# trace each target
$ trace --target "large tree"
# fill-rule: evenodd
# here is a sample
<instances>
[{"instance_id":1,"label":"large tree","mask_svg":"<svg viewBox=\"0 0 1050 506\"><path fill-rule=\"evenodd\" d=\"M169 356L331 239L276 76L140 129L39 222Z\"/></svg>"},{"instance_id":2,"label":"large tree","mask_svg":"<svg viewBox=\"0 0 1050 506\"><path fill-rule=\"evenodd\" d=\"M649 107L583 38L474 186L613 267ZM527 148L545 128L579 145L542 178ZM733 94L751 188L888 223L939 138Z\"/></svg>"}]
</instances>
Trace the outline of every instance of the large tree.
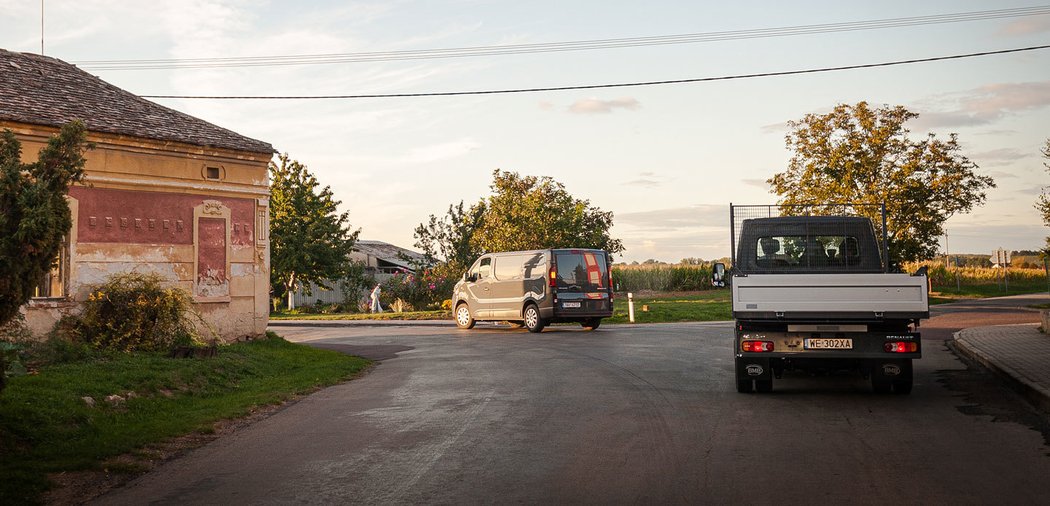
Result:
<instances>
[{"instance_id":1,"label":"large tree","mask_svg":"<svg viewBox=\"0 0 1050 506\"><path fill-rule=\"evenodd\" d=\"M21 144L10 130L4 130L0 136L0 325L10 320L31 297L34 288L54 264L72 224L71 213L66 199L70 186L83 180L85 160L82 152L92 146L86 143L86 129L82 122L74 121L63 126L58 134L50 138L47 145L39 151L38 160L32 163L21 163Z\"/></svg>"},{"instance_id":2,"label":"large tree","mask_svg":"<svg viewBox=\"0 0 1050 506\"><path fill-rule=\"evenodd\" d=\"M577 199L567 192L564 185L547 176L521 176L517 173L496 169L493 173L492 194L483 202L485 206L484 216L479 227L473 233L473 245L484 252L566 247L601 248L615 254L624 250L621 240L610 237L609 230L613 223L613 214L592 206L588 200Z\"/></svg>"},{"instance_id":3,"label":"large tree","mask_svg":"<svg viewBox=\"0 0 1050 506\"><path fill-rule=\"evenodd\" d=\"M482 201L468 208L461 202L456 205L450 205L445 216L440 218L430 214L429 221L416 227L414 235L417 241L414 246L422 250L428 265L436 264L440 274L454 276L462 273L481 252L472 242L474 234L482 222L486 208Z\"/></svg>"},{"instance_id":4,"label":"large tree","mask_svg":"<svg viewBox=\"0 0 1050 506\"><path fill-rule=\"evenodd\" d=\"M271 259L271 286L276 296L287 295L291 306L292 294L301 287L309 287L310 282L330 290L329 281L340 279L353 269L349 255L361 230L350 231L347 212L338 213L337 208L341 201L335 200L329 186L322 187L305 166L283 154L278 157L280 164L271 162L269 166L271 181L270 219Z\"/></svg>"},{"instance_id":5,"label":"large tree","mask_svg":"<svg viewBox=\"0 0 1050 506\"><path fill-rule=\"evenodd\" d=\"M886 205L890 258L894 262L928 259L936 255L938 238L943 234L945 221L954 214L968 212L986 200L985 190L996 187L991 177L976 174L977 166L962 154L956 133L950 134L947 140L938 139L932 132L914 141L904 123L919 116L900 105L872 108L864 101L855 105L839 104L828 114L808 114L802 120L789 122L790 132L785 136L786 147L794 153L786 170L770 178L771 191L780 197L779 204L857 203Z\"/></svg>"},{"instance_id":6,"label":"large tree","mask_svg":"<svg viewBox=\"0 0 1050 506\"><path fill-rule=\"evenodd\" d=\"M1043 188L1035 206L1040 213L1045 226L1050 227L1050 185ZM1047 161L1043 164L1050 173L1050 139L1047 139L1046 144L1042 151L1043 156ZM1043 251L1044 255L1050 255L1050 236L1046 240L1046 245Z\"/></svg>"}]
</instances>

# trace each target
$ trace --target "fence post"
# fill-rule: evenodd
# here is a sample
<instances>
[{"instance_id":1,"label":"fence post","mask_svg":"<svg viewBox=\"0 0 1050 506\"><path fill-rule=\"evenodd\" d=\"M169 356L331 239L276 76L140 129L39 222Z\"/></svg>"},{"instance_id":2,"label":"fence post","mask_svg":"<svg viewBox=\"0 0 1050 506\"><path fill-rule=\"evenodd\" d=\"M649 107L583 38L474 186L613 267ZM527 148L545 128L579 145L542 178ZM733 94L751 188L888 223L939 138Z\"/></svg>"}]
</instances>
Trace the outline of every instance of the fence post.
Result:
<instances>
[{"instance_id":1,"label":"fence post","mask_svg":"<svg viewBox=\"0 0 1050 506\"><path fill-rule=\"evenodd\" d=\"M635 321L634 311L633 294L632 292L628 292L627 297L628 295L628 307L629 319L630 323L634 323Z\"/></svg>"}]
</instances>

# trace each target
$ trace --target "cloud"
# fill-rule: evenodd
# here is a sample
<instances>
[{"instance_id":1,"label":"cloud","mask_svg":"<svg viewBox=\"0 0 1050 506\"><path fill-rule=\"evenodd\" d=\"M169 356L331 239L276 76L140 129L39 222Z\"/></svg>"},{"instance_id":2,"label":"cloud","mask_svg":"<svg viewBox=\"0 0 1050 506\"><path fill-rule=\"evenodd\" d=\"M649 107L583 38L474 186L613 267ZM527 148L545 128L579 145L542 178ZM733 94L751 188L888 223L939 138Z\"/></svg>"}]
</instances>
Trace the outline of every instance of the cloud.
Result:
<instances>
[{"instance_id":1,"label":"cloud","mask_svg":"<svg viewBox=\"0 0 1050 506\"><path fill-rule=\"evenodd\" d=\"M640 104L636 99L627 97L608 100L603 100L595 98L591 98L580 100L569 106L568 111L572 113L583 114L599 114L610 113L617 109L635 110L640 108Z\"/></svg>"},{"instance_id":2,"label":"cloud","mask_svg":"<svg viewBox=\"0 0 1050 506\"><path fill-rule=\"evenodd\" d=\"M1032 34L1046 32L1050 31L1050 18L1043 16L1039 16L1012 21L999 30L997 34L1011 36Z\"/></svg>"},{"instance_id":3,"label":"cloud","mask_svg":"<svg viewBox=\"0 0 1050 506\"><path fill-rule=\"evenodd\" d=\"M672 231L687 228L705 227L715 225L725 225L728 229L728 207L720 205L694 205L692 206L623 213L617 213L614 218L617 225L626 225L649 231L661 230L666 231Z\"/></svg>"},{"instance_id":4,"label":"cloud","mask_svg":"<svg viewBox=\"0 0 1050 506\"><path fill-rule=\"evenodd\" d=\"M765 179L747 178L741 180L741 182L746 185L762 189L768 191L770 190L770 186Z\"/></svg>"},{"instance_id":5,"label":"cloud","mask_svg":"<svg viewBox=\"0 0 1050 506\"><path fill-rule=\"evenodd\" d=\"M639 178L622 183L623 186L638 186L646 188L653 188L665 185L662 177L651 171L644 171L639 174Z\"/></svg>"},{"instance_id":6,"label":"cloud","mask_svg":"<svg viewBox=\"0 0 1050 506\"><path fill-rule=\"evenodd\" d=\"M553 110L555 107L553 103L548 101L541 101L538 105L539 109L547 111Z\"/></svg>"},{"instance_id":7,"label":"cloud","mask_svg":"<svg viewBox=\"0 0 1050 506\"><path fill-rule=\"evenodd\" d=\"M993 123L1009 115L1042 108L1050 105L1050 81L1019 83L997 83L965 91L937 97L931 99L933 112L923 113L916 122L925 127L960 127L985 125ZM937 111L938 106L943 110Z\"/></svg>"},{"instance_id":8,"label":"cloud","mask_svg":"<svg viewBox=\"0 0 1050 506\"><path fill-rule=\"evenodd\" d=\"M976 153L972 154L969 158L980 166L985 167L1004 166L1009 165L1016 161L1032 157L1034 155L1015 148L1002 148L994 150Z\"/></svg>"}]
</instances>

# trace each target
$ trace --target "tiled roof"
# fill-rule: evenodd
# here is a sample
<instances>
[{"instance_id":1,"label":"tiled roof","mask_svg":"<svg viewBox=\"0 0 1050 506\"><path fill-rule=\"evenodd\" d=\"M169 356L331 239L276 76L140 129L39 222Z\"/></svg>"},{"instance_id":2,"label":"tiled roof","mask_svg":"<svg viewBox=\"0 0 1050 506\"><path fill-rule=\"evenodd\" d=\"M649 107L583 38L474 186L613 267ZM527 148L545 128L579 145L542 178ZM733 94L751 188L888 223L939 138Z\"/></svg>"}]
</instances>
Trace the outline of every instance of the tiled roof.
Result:
<instances>
[{"instance_id":1,"label":"tiled roof","mask_svg":"<svg viewBox=\"0 0 1050 506\"><path fill-rule=\"evenodd\" d=\"M61 60L34 54L14 52L0 49L0 120L57 127L75 119L81 119L90 131L181 143L207 147L216 147L258 153L273 153L273 148L269 143L249 138L194 117L149 101L103 81L97 77Z\"/></svg>"}]
</instances>

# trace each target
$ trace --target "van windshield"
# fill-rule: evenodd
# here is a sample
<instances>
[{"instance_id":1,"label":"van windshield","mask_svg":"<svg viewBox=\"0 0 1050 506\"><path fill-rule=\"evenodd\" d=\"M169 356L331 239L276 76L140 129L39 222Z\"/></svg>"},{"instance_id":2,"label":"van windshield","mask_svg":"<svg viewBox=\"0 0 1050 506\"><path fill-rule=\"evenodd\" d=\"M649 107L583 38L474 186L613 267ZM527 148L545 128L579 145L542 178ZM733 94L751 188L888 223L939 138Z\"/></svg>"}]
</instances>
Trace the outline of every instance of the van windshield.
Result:
<instances>
[{"instance_id":1,"label":"van windshield","mask_svg":"<svg viewBox=\"0 0 1050 506\"><path fill-rule=\"evenodd\" d=\"M558 290L582 292L589 292L607 289L608 275L608 268L604 252L598 251L577 251L556 252L557 280Z\"/></svg>"}]
</instances>

